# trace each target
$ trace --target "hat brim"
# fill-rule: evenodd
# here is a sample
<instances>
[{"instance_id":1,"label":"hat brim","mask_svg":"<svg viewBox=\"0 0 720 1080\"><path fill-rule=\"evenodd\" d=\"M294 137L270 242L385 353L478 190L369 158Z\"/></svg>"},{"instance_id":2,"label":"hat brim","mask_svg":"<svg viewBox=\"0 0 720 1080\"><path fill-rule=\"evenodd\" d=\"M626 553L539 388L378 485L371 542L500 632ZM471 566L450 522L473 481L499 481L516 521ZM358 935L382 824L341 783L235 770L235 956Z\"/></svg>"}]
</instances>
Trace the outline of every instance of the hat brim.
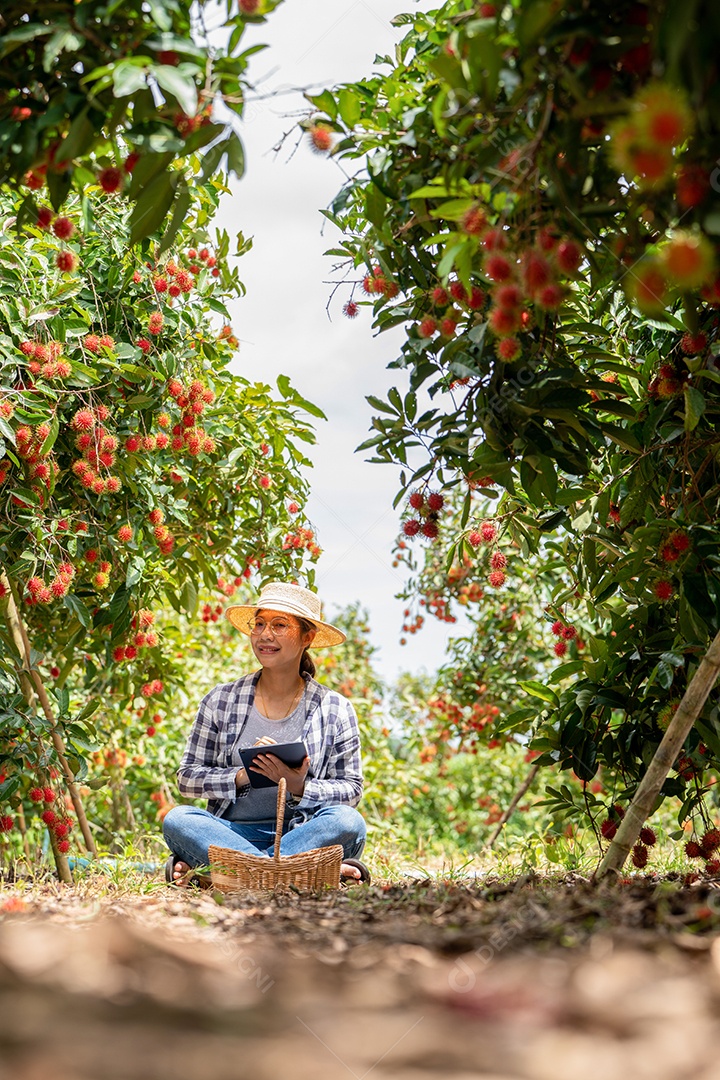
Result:
<instances>
[{"instance_id":1,"label":"hat brim","mask_svg":"<svg viewBox=\"0 0 720 1080\"><path fill-rule=\"evenodd\" d=\"M313 624L318 630L309 648L313 649L330 647L343 643L346 639L346 635L340 630L331 624L311 618L292 609L291 605L286 605L279 601L267 606L266 610L289 614ZM225 616L237 630L249 637L250 633L248 623L260 609L260 605L237 605L228 607L224 612Z\"/></svg>"}]
</instances>

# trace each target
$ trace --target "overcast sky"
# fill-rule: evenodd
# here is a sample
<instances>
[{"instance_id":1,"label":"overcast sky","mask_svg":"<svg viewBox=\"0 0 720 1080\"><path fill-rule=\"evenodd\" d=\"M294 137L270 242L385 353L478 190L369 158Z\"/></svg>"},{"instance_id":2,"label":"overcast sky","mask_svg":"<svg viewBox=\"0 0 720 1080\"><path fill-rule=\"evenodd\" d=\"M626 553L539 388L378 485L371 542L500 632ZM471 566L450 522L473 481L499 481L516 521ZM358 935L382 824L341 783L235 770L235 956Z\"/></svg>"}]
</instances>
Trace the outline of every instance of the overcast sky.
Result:
<instances>
[{"instance_id":1,"label":"overcast sky","mask_svg":"<svg viewBox=\"0 0 720 1080\"><path fill-rule=\"evenodd\" d=\"M322 251L336 244L341 234L319 214L341 187L344 178L338 163L313 153L305 139L294 154L295 131L277 156L271 150L309 106L299 92L284 92L302 86L318 89L371 74L375 55L391 53L401 32L390 24L395 13L439 6L423 0L416 5L410 0L285 0L263 26L249 30L246 43L267 42L270 48L253 59L250 74L258 95L281 94L248 104L243 135L247 156L247 172L221 206L218 224L233 233L240 230L254 238L254 249L238 263L248 295L233 306L233 326L241 343L236 369L246 377L274 382L278 374L288 374L300 392L323 409L329 422L318 421L318 444L311 452L315 466L310 475L313 493L307 508L324 551L317 568L317 585L329 619L337 608L358 599L368 608L378 671L389 681L400 670L434 669L441 663L449 627L434 620L404 648L399 643L403 604L393 598L404 583L402 568L392 568L392 549L398 528L398 512L391 507L399 480L395 467L369 464L354 450L367 436L372 413L365 395L383 395L393 383L404 389L404 373L386 370L387 363L399 353L402 331L373 337L370 308L351 322L340 311L350 292L338 291L327 316L331 260Z\"/></svg>"}]
</instances>

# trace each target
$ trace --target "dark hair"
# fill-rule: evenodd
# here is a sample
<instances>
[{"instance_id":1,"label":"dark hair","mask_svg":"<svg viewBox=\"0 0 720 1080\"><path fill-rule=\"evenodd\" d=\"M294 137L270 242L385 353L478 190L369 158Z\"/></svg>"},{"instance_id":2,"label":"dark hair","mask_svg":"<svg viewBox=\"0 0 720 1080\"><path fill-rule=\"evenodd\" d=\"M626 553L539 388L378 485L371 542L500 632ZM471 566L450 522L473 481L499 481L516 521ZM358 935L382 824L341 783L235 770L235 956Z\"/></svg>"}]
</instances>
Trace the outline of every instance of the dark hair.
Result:
<instances>
[{"instance_id":1,"label":"dark hair","mask_svg":"<svg viewBox=\"0 0 720 1080\"><path fill-rule=\"evenodd\" d=\"M316 672L316 666L306 647L300 659L299 672L302 675L306 673L312 678ZM314 623L300 617L295 616L303 635L311 631L315 631L317 628Z\"/></svg>"}]
</instances>

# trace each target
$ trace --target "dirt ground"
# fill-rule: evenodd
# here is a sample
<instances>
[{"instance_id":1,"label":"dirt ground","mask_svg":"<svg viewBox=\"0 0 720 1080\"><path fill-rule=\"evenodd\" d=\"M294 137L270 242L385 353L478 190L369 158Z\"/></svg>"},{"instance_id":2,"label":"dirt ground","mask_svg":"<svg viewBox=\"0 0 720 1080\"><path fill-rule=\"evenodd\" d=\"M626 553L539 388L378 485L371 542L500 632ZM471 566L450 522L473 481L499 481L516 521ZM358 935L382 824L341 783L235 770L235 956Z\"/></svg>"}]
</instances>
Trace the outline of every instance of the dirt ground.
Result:
<instances>
[{"instance_id":1,"label":"dirt ground","mask_svg":"<svg viewBox=\"0 0 720 1080\"><path fill-rule=\"evenodd\" d=\"M24 890L6 884L0 893L0 1079L20 1080L228 1080L247 1076L267 1080L289 1075L299 1080L440 1080L578 1080L716 1080L720 1075L720 890L711 885L636 877L629 884L594 886L582 878L523 878L505 882L409 881L352 888L318 897L287 890L222 898L209 892L86 881L71 889L53 883Z\"/></svg>"}]
</instances>

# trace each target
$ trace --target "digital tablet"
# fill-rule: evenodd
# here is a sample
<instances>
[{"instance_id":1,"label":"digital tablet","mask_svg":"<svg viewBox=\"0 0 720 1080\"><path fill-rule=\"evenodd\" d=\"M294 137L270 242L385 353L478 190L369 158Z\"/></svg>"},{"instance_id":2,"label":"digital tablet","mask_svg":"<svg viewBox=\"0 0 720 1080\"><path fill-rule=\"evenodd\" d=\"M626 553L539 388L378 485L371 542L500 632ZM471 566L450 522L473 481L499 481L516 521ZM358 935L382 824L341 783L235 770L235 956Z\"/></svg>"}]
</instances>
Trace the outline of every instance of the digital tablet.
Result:
<instances>
[{"instance_id":1,"label":"digital tablet","mask_svg":"<svg viewBox=\"0 0 720 1080\"><path fill-rule=\"evenodd\" d=\"M275 782L258 772L252 771L251 766L258 755L267 754L273 754L290 767L295 768L299 767L307 755L307 751L304 742L263 745L240 750L240 757L248 775L250 785L255 788L277 786Z\"/></svg>"}]
</instances>

